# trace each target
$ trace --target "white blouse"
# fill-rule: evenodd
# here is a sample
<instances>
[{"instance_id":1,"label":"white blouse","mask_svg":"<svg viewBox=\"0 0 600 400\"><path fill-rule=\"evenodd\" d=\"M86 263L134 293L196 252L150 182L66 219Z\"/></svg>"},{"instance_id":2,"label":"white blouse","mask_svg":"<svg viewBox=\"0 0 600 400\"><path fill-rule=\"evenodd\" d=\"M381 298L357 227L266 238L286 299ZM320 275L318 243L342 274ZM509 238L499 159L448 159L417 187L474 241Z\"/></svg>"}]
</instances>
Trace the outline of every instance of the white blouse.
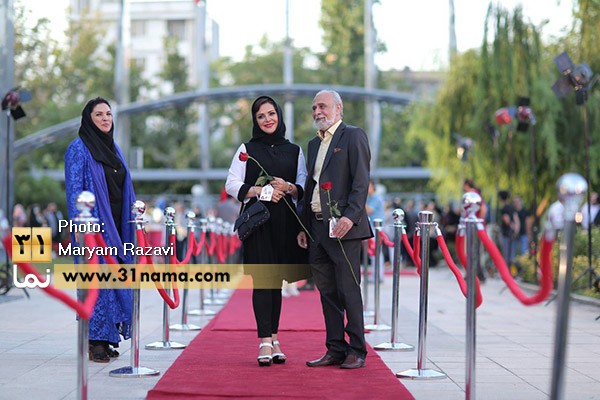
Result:
<instances>
[{"instance_id":1,"label":"white blouse","mask_svg":"<svg viewBox=\"0 0 600 400\"><path fill-rule=\"evenodd\" d=\"M245 144L241 144L237 150L233 158L229 169L225 187L227 193L236 199L240 189L244 183L246 171L246 162L239 161L239 154L243 152L247 154ZM297 172L295 185L304 188L307 176L307 172L302 148L300 146L297 165ZM246 198L244 201L245 204L250 199ZM293 199L294 203L297 203L297 199Z\"/></svg>"}]
</instances>

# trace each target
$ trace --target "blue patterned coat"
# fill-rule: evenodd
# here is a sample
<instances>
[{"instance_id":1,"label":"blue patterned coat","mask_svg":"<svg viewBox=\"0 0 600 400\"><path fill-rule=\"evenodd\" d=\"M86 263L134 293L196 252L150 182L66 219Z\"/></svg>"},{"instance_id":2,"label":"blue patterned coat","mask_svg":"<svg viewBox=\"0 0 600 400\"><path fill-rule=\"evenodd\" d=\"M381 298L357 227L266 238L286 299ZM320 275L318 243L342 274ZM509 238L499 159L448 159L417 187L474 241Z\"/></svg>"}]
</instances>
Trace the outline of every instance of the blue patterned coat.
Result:
<instances>
[{"instance_id":1,"label":"blue patterned coat","mask_svg":"<svg viewBox=\"0 0 600 400\"><path fill-rule=\"evenodd\" d=\"M77 138L68 146L65 156L65 180L68 211L68 217L72 219L77 217L79 213L76 204L77 197L84 190L91 192L96 196L96 205L92 211L93 216L98 218L103 230L103 236L107 246L113 246L118 248L120 261L124 263L133 263L133 256L123 254L123 243L134 243L135 232L132 220L131 206L135 200L135 196L129 171L120 150L116 145L117 153L127 172L123 186L123 205L121 226L122 240L118 233L111 212L108 191L102 164L95 160L81 139ZM102 289L100 293L89 324L89 340L103 340L115 344L120 341L119 333L127 340L130 336L132 317L132 291L128 289ZM75 239L72 233L71 240L75 244Z\"/></svg>"}]
</instances>

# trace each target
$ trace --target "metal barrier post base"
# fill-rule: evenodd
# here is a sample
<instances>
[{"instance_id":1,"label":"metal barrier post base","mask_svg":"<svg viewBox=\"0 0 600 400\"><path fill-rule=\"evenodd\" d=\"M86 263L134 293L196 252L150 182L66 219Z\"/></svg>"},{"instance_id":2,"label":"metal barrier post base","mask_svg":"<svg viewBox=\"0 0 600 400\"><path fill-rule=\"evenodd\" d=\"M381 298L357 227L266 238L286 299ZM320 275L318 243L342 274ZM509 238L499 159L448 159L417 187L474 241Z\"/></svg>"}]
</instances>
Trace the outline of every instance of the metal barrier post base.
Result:
<instances>
[{"instance_id":1,"label":"metal barrier post base","mask_svg":"<svg viewBox=\"0 0 600 400\"><path fill-rule=\"evenodd\" d=\"M414 351L414 346L408 344L402 343L397 343L385 342L387 343L382 343L375 346L374 347L375 350L386 351Z\"/></svg>"},{"instance_id":2,"label":"metal barrier post base","mask_svg":"<svg viewBox=\"0 0 600 400\"><path fill-rule=\"evenodd\" d=\"M391 326L384 324L367 324L369 325L365 325L365 329L372 331L387 331L391 330Z\"/></svg>"},{"instance_id":3,"label":"metal barrier post base","mask_svg":"<svg viewBox=\"0 0 600 400\"><path fill-rule=\"evenodd\" d=\"M188 346L177 342L167 341L158 341L146 345L144 349L151 350L168 350L173 349L177 350L179 349L183 349L187 347Z\"/></svg>"},{"instance_id":4,"label":"metal barrier post base","mask_svg":"<svg viewBox=\"0 0 600 400\"><path fill-rule=\"evenodd\" d=\"M172 324L174 325L170 325L169 329L171 330L180 331L196 331L201 330L201 327L193 324Z\"/></svg>"},{"instance_id":5,"label":"metal barrier post base","mask_svg":"<svg viewBox=\"0 0 600 400\"><path fill-rule=\"evenodd\" d=\"M446 374L439 371L427 369L411 369L402 372L396 373L396 377L400 378L404 378L416 380L441 379L447 378Z\"/></svg>"},{"instance_id":6,"label":"metal barrier post base","mask_svg":"<svg viewBox=\"0 0 600 400\"><path fill-rule=\"evenodd\" d=\"M188 316L213 316L217 313L215 311L211 310L204 309L204 310L199 309L196 309L188 311Z\"/></svg>"},{"instance_id":7,"label":"metal barrier post base","mask_svg":"<svg viewBox=\"0 0 600 400\"><path fill-rule=\"evenodd\" d=\"M135 378L147 376L155 376L160 374L160 371L144 367L136 367L138 368L128 366L116 369L109 372L109 377L130 378Z\"/></svg>"}]
</instances>

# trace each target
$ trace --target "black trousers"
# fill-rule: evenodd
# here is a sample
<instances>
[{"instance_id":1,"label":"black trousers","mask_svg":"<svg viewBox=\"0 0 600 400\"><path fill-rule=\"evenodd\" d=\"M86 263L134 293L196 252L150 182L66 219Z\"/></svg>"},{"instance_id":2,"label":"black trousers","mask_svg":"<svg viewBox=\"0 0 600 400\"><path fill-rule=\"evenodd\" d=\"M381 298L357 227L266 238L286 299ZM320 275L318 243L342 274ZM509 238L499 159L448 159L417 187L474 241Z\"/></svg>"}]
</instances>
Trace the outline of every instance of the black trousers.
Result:
<instances>
[{"instance_id":1,"label":"black trousers","mask_svg":"<svg viewBox=\"0 0 600 400\"><path fill-rule=\"evenodd\" d=\"M364 358L367 353L364 332L363 306L360 285L360 262L361 240L342 240L343 247L348 260L346 258L338 240L329 238L328 224L316 220L312 222L311 233L315 241L309 243L309 256L315 283L320 293L323 312L326 328L326 341L327 353L336 358L343 358L349 354L354 354ZM348 323L344 326L344 315L345 315ZM345 334L349 336L349 344L346 340ZM352 271L348 262L352 263Z\"/></svg>"},{"instance_id":2,"label":"black trousers","mask_svg":"<svg viewBox=\"0 0 600 400\"><path fill-rule=\"evenodd\" d=\"M258 337L263 338L270 337L278 332L279 323L282 303L282 294L281 289L253 289L252 300L257 327Z\"/></svg>"}]
</instances>

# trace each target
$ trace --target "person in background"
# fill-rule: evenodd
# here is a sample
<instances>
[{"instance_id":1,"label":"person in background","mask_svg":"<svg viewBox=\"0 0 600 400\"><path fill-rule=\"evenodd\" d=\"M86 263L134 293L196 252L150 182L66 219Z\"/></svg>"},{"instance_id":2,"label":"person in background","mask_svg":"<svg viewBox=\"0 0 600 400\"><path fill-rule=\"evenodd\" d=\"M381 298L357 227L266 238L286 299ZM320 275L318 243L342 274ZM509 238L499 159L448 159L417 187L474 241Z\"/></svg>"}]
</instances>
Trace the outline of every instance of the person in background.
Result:
<instances>
[{"instance_id":1,"label":"person in background","mask_svg":"<svg viewBox=\"0 0 600 400\"><path fill-rule=\"evenodd\" d=\"M369 217L369 222L373 231L376 231L372 222L376 219L380 219L383 223L385 219L385 212L384 214L385 206L383 196L377 192L374 181L370 180L369 184L367 202L365 207L367 214ZM387 246L383 245L380 263L380 278L383 282L384 274L384 266L385 260L384 253L387 252ZM375 263L374 256L370 256L371 271L375 272ZM373 277L368 278L373 280Z\"/></svg>"},{"instance_id":2,"label":"person in background","mask_svg":"<svg viewBox=\"0 0 600 400\"><path fill-rule=\"evenodd\" d=\"M513 206L519 220L519 230L516 234L516 243L518 248L516 251L516 255L523 255L528 254L529 250L529 238L530 230L529 228L530 214L527 209L523 206L523 202L521 197L516 194L513 198Z\"/></svg>"},{"instance_id":3,"label":"person in background","mask_svg":"<svg viewBox=\"0 0 600 400\"><path fill-rule=\"evenodd\" d=\"M136 199L129 170L122 154L114 139L113 117L110 105L107 100L99 97L89 101L83 109L78 137L69 144L65 154L65 179L68 216L71 220L78 217L77 198L82 191L89 191L95 195L95 206L92 210L92 214L102 226L102 235L107 245L117 249L117 262L130 265L134 260L132 255L124 253L123 243L135 243L133 217L131 207ZM100 363L108 363L111 357L116 357L120 354L115 350L121 339L129 339L131 335L132 309L132 289L101 289L92 315L89 321L89 360ZM71 233L71 240L76 246L83 238ZM77 257L74 262L80 262Z\"/></svg>"},{"instance_id":4,"label":"person in background","mask_svg":"<svg viewBox=\"0 0 600 400\"><path fill-rule=\"evenodd\" d=\"M44 217L43 213L39 204L32 204L29 210L28 225L33 228L40 227L47 227L47 223Z\"/></svg>"},{"instance_id":5,"label":"person in background","mask_svg":"<svg viewBox=\"0 0 600 400\"><path fill-rule=\"evenodd\" d=\"M19 203L17 203L13 208L13 227L25 227L25 226L27 222L27 216L26 211L23 205Z\"/></svg>"},{"instance_id":6,"label":"person in background","mask_svg":"<svg viewBox=\"0 0 600 400\"><path fill-rule=\"evenodd\" d=\"M488 214L488 208L486 203L484 199L479 186L475 184L475 182L471 179L465 179L463 185L463 192L472 192L476 193L480 195L482 200L481 205L479 210L476 214L477 218L479 218L487 222Z\"/></svg>"},{"instance_id":7,"label":"person in background","mask_svg":"<svg viewBox=\"0 0 600 400\"><path fill-rule=\"evenodd\" d=\"M600 205L598 199L598 192L590 192L591 205L590 209L591 215L592 226L600 226L600 216L599 218ZM583 205L581 209L582 219L581 224L582 228L586 230L589 228L588 213L588 202L586 201Z\"/></svg>"},{"instance_id":8,"label":"person in background","mask_svg":"<svg viewBox=\"0 0 600 400\"><path fill-rule=\"evenodd\" d=\"M59 230L59 221L63 220L64 218L61 211L59 211L55 202L49 202L46 207L43 214L49 228L51 228L52 236L53 249L56 253L58 250L58 245L63 239L61 232Z\"/></svg>"},{"instance_id":9,"label":"person in background","mask_svg":"<svg viewBox=\"0 0 600 400\"><path fill-rule=\"evenodd\" d=\"M510 202L510 193L507 191L501 191L498 193L501 207L500 212L501 223L500 225L501 235L502 253L506 263L508 265L513 261L516 254L516 245L517 243L516 238L520 229L519 216Z\"/></svg>"},{"instance_id":10,"label":"person in background","mask_svg":"<svg viewBox=\"0 0 600 400\"><path fill-rule=\"evenodd\" d=\"M240 211L240 203L237 199L230 195L225 192L224 196L221 200L216 206L217 217L221 218L223 221L228 222L233 225Z\"/></svg>"}]
</instances>

